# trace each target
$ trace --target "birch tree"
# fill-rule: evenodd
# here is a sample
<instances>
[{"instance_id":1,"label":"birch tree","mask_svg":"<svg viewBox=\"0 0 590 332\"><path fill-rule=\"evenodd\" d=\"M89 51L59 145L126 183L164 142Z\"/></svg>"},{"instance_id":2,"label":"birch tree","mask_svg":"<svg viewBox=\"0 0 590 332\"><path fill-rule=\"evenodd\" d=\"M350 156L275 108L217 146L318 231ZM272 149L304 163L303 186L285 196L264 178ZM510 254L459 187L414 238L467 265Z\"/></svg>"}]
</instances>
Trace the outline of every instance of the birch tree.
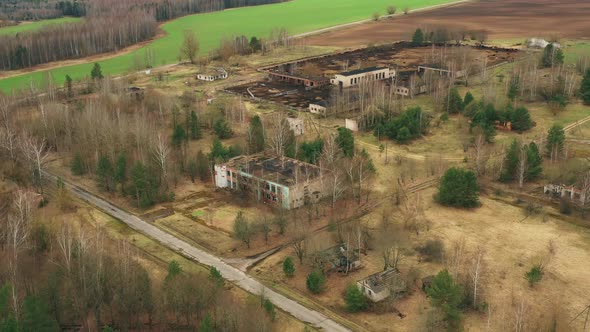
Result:
<instances>
[{"instance_id":1,"label":"birch tree","mask_svg":"<svg viewBox=\"0 0 590 332\"><path fill-rule=\"evenodd\" d=\"M160 134L158 134L153 144L152 151L152 155L160 171L160 183L163 184L166 189L168 185L168 162L169 156L171 149L166 139Z\"/></svg>"},{"instance_id":2,"label":"birch tree","mask_svg":"<svg viewBox=\"0 0 590 332\"><path fill-rule=\"evenodd\" d=\"M332 208L334 208L337 201L346 190L345 181L345 176L342 170L340 163L342 156L341 150L336 141L336 135L331 134L325 140L320 160L320 167L328 171L328 173L325 178L327 179L327 184L330 189Z\"/></svg>"},{"instance_id":3,"label":"birch tree","mask_svg":"<svg viewBox=\"0 0 590 332\"><path fill-rule=\"evenodd\" d=\"M484 272L484 251L482 247L478 246L474 255L472 258L470 267L469 268L469 275L471 279L473 290L473 299L472 304L475 310L477 308L478 302L477 302L480 289L481 282L482 276Z\"/></svg>"},{"instance_id":4,"label":"birch tree","mask_svg":"<svg viewBox=\"0 0 590 332\"><path fill-rule=\"evenodd\" d=\"M9 261L8 263L12 287L12 304L17 317L20 308L18 291L21 279L19 277L19 256L21 251L26 248L30 235L33 216L33 200L29 192L18 189L13 196L12 210L7 215L5 228L6 242L10 251Z\"/></svg>"},{"instance_id":5,"label":"birch tree","mask_svg":"<svg viewBox=\"0 0 590 332\"><path fill-rule=\"evenodd\" d=\"M519 188L522 188L526 177L528 166L527 160L528 158L528 148L526 144L524 144L520 146L520 148L518 160L518 174Z\"/></svg>"},{"instance_id":6,"label":"birch tree","mask_svg":"<svg viewBox=\"0 0 590 332\"><path fill-rule=\"evenodd\" d=\"M37 186L42 198L44 199L43 181L42 180L44 166L48 156L48 152L46 148L46 141L44 138L39 140L25 133L21 138L20 145L23 155L29 163L31 168L33 181Z\"/></svg>"},{"instance_id":7,"label":"birch tree","mask_svg":"<svg viewBox=\"0 0 590 332\"><path fill-rule=\"evenodd\" d=\"M274 154L282 158L288 154L289 145L293 144L294 138L294 133L290 128L285 116L284 112L279 112L270 120L268 134L267 139L269 147Z\"/></svg>"}]
</instances>

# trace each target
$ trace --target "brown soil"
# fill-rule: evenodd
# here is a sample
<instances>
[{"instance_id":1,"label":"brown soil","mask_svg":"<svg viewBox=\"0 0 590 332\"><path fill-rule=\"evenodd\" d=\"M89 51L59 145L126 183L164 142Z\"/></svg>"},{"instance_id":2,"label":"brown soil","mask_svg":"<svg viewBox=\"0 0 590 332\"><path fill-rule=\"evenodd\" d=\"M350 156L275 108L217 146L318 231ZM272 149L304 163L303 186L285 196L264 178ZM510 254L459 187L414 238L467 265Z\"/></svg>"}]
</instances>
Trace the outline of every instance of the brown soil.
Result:
<instances>
[{"instance_id":1,"label":"brown soil","mask_svg":"<svg viewBox=\"0 0 590 332\"><path fill-rule=\"evenodd\" d=\"M411 34L418 27L439 27L444 26L450 28L472 30L484 30L488 32L489 39L529 38L533 37L554 38L590 38L590 25L587 20L590 15L590 2L583 0L565 0L561 1L547 0L481 0L472 2L463 3L448 7L360 25L308 37L306 39L308 45L315 45L345 47L352 47L395 40L411 39Z\"/></svg>"}]
</instances>

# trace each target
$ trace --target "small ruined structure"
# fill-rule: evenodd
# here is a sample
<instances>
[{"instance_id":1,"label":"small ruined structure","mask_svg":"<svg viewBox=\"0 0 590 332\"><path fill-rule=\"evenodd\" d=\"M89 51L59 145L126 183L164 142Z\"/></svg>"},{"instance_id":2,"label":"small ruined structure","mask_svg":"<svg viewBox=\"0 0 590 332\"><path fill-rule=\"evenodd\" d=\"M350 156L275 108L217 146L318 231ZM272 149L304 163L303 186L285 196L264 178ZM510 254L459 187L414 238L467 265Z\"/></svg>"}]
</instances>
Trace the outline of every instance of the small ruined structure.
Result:
<instances>
[{"instance_id":1,"label":"small ruined structure","mask_svg":"<svg viewBox=\"0 0 590 332\"><path fill-rule=\"evenodd\" d=\"M505 131L512 131L511 121L502 122L498 120L497 119L494 123L494 126L496 130Z\"/></svg>"},{"instance_id":2,"label":"small ruined structure","mask_svg":"<svg viewBox=\"0 0 590 332\"><path fill-rule=\"evenodd\" d=\"M253 155L236 157L223 164L214 165L216 188L226 188L248 195L260 201L287 209L294 209L302 206L307 202L317 202L327 193L328 187L322 182L324 170L317 166L289 158L270 155L262 153Z\"/></svg>"},{"instance_id":3,"label":"small ruined structure","mask_svg":"<svg viewBox=\"0 0 590 332\"><path fill-rule=\"evenodd\" d=\"M140 100L144 97L145 91L143 88L138 87L134 86L131 86L126 89L127 94L134 97L138 100Z\"/></svg>"},{"instance_id":4,"label":"small ruined structure","mask_svg":"<svg viewBox=\"0 0 590 332\"><path fill-rule=\"evenodd\" d=\"M226 79L228 77L228 73L222 68L211 68L213 69L208 69L205 73L201 73L197 75L197 79L199 80L208 81L213 81L222 79Z\"/></svg>"},{"instance_id":5,"label":"small ruined structure","mask_svg":"<svg viewBox=\"0 0 590 332\"><path fill-rule=\"evenodd\" d=\"M430 73L435 74L442 76L454 78L461 78L465 76L466 72L465 70L457 70L453 71L443 66L437 65L421 65L419 66L418 67L418 73L422 74L422 75Z\"/></svg>"},{"instance_id":6,"label":"small ruined structure","mask_svg":"<svg viewBox=\"0 0 590 332\"><path fill-rule=\"evenodd\" d=\"M354 132L356 132L360 129L358 129L358 124L357 120L347 118L346 120L345 118L345 128L346 128Z\"/></svg>"},{"instance_id":7,"label":"small ruined structure","mask_svg":"<svg viewBox=\"0 0 590 332\"><path fill-rule=\"evenodd\" d=\"M385 299L391 295L391 289L395 287L394 285L394 280L400 278L400 273L395 269L392 268L373 274L369 276L364 279L357 281L357 285L363 294L373 302L379 302Z\"/></svg>"},{"instance_id":8,"label":"small ruined structure","mask_svg":"<svg viewBox=\"0 0 590 332\"><path fill-rule=\"evenodd\" d=\"M544 49L547 45L552 44L553 44L553 46L557 48L561 48L560 44L555 42L551 43L541 38L532 38L527 41L527 46L530 48L537 48Z\"/></svg>"},{"instance_id":9,"label":"small ruined structure","mask_svg":"<svg viewBox=\"0 0 590 332\"><path fill-rule=\"evenodd\" d=\"M290 129L292 130L295 136L299 136L304 134L305 132L304 124L304 120L300 118L294 117L287 117L286 119Z\"/></svg>"},{"instance_id":10,"label":"small ruined structure","mask_svg":"<svg viewBox=\"0 0 590 332\"><path fill-rule=\"evenodd\" d=\"M288 73L279 71L268 71L268 76L271 81L277 81L291 84L296 85L304 86L307 88L314 88L329 85L329 79L324 77L307 77L303 75L293 74Z\"/></svg>"},{"instance_id":11,"label":"small ruined structure","mask_svg":"<svg viewBox=\"0 0 590 332\"><path fill-rule=\"evenodd\" d=\"M590 196L588 190L581 189L577 189L573 186L558 185L552 184L548 184L544 186L544 194L556 199L566 198L579 205L583 206L587 205L590 201Z\"/></svg>"},{"instance_id":12,"label":"small ruined structure","mask_svg":"<svg viewBox=\"0 0 590 332\"><path fill-rule=\"evenodd\" d=\"M338 86L341 88L345 88L359 85L362 82L370 81L387 80L395 76L395 71L387 67L370 67L368 68L353 70L337 74L330 80L330 84Z\"/></svg>"},{"instance_id":13,"label":"small ruined structure","mask_svg":"<svg viewBox=\"0 0 590 332\"><path fill-rule=\"evenodd\" d=\"M314 114L318 114L325 115L327 108L327 104L323 101L319 101L321 102L311 103L309 105L309 111Z\"/></svg>"},{"instance_id":14,"label":"small ruined structure","mask_svg":"<svg viewBox=\"0 0 590 332\"><path fill-rule=\"evenodd\" d=\"M310 256L314 266L322 270L323 272L328 273L335 271L345 273L360 269L362 266L358 249L349 249L346 244L340 244L311 254Z\"/></svg>"}]
</instances>

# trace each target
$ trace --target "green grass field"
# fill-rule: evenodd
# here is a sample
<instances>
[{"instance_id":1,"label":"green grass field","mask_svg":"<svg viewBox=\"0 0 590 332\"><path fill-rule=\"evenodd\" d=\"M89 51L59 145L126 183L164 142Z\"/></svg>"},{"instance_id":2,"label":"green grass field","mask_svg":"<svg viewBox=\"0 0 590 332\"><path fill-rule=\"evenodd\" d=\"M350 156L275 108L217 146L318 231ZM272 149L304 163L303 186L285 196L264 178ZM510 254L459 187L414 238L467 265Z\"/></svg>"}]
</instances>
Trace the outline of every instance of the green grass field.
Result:
<instances>
[{"instance_id":1,"label":"green grass field","mask_svg":"<svg viewBox=\"0 0 590 332\"><path fill-rule=\"evenodd\" d=\"M241 8L204 14L191 15L167 23L162 26L167 35L147 45L154 51L156 65L175 63L178 59L178 50L181 43L184 30L195 30L200 42L201 53L206 53L219 45L219 41L225 36L245 35L249 37L254 36L267 36L273 28L284 27L292 34L298 34L336 25L367 19L375 12L385 15L387 6L392 5L397 6L399 13L406 6L415 9L452 2L455 0L294 0L278 4ZM117 75L130 71L135 57L146 54L143 48L131 53L115 57L101 62L104 75ZM7 92L29 85L32 80L40 83L43 73L38 72L0 80L0 90ZM63 82L65 75L69 74L73 79L79 79L90 74L92 63L58 68L50 72L58 83Z\"/></svg>"},{"instance_id":2,"label":"green grass field","mask_svg":"<svg viewBox=\"0 0 590 332\"><path fill-rule=\"evenodd\" d=\"M21 32L32 31L37 30L48 25L77 22L80 21L80 18L68 17L63 18L37 21L29 23L22 23L18 25L0 28L0 35L14 35Z\"/></svg>"}]
</instances>

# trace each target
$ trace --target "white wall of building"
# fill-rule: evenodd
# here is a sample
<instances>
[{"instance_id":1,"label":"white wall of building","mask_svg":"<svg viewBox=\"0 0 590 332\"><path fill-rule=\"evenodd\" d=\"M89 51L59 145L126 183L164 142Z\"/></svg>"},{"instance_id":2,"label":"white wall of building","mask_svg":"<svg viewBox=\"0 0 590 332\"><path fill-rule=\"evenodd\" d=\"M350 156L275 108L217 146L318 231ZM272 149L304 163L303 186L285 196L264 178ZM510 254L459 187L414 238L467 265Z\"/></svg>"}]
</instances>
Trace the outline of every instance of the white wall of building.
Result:
<instances>
[{"instance_id":1,"label":"white wall of building","mask_svg":"<svg viewBox=\"0 0 590 332\"><path fill-rule=\"evenodd\" d=\"M215 181L216 187L221 188L226 188L229 186L228 175L227 176L228 171L226 166L222 166L216 165L214 166L215 174Z\"/></svg>"},{"instance_id":2,"label":"white wall of building","mask_svg":"<svg viewBox=\"0 0 590 332\"><path fill-rule=\"evenodd\" d=\"M385 80L395 76L395 70L391 70L388 68L378 68L372 71L365 72L353 75L348 75L336 74L334 78L331 80L331 84L344 87L348 87L355 86L361 84L361 82L366 81Z\"/></svg>"},{"instance_id":3,"label":"white wall of building","mask_svg":"<svg viewBox=\"0 0 590 332\"><path fill-rule=\"evenodd\" d=\"M317 114L325 114L326 110L326 107L316 104L312 104L309 104L309 109L310 113Z\"/></svg>"}]
</instances>

